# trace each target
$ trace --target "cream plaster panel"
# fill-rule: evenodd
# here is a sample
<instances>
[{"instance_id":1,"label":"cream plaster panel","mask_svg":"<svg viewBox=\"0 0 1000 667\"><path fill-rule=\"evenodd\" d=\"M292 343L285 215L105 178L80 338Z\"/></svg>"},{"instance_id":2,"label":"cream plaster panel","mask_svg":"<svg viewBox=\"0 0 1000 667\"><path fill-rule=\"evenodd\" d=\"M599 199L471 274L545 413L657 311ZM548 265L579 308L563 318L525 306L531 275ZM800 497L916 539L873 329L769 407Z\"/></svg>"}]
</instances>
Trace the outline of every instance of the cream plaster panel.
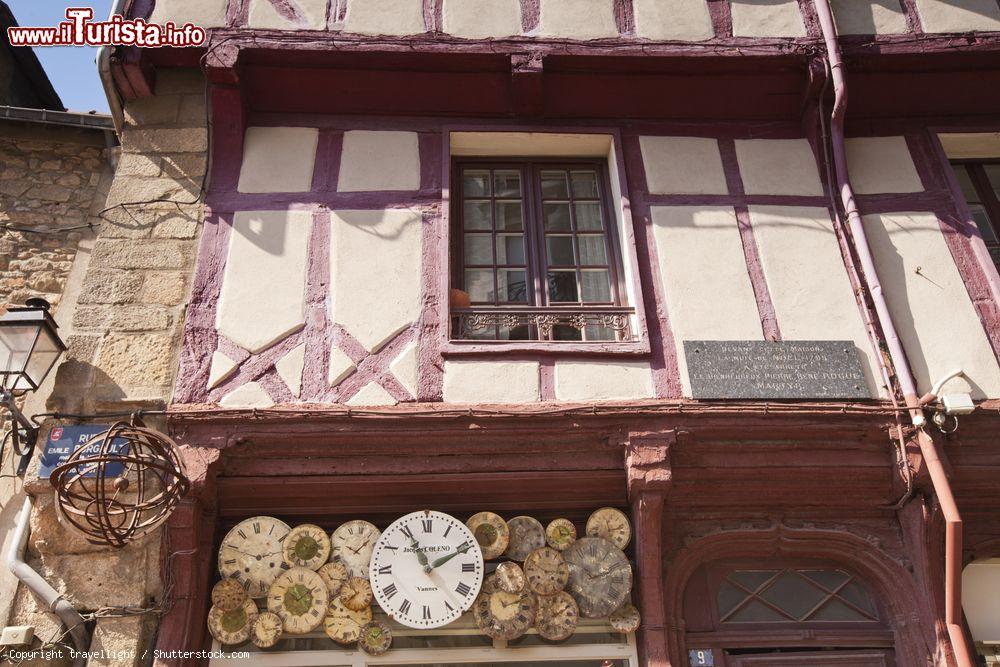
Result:
<instances>
[{"instance_id":1,"label":"cream plaster panel","mask_svg":"<svg viewBox=\"0 0 1000 667\"><path fill-rule=\"evenodd\" d=\"M962 604L973 639L977 642L1000 642L1000 616L997 612L997 600L1000 600L1000 558L975 561L966 566L962 575Z\"/></svg>"},{"instance_id":2,"label":"cream plaster panel","mask_svg":"<svg viewBox=\"0 0 1000 667\"><path fill-rule=\"evenodd\" d=\"M488 362L460 360L445 362L443 389L443 398L445 402L458 403L512 403L535 402L540 400L540 372L538 363L526 361L498 362Z\"/></svg>"},{"instance_id":3,"label":"cream plaster panel","mask_svg":"<svg viewBox=\"0 0 1000 667\"><path fill-rule=\"evenodd\" d=\"M408 208L370 211L331 211L331 315L334 322L341 325L369 351L375 352L418 319L421 311L421 255L422 215Z\"/></svg>"},{"instance_id":4,"label":"cream plaster panel","mask_svg":"<svg viewBox=\"0 0 1000 667\"><path fill-rule=\"evenodd\" d=\"M418 347L416 342L412 342L406 346L402 352L390 363L390 369L394 376L415 399L417 394L418 384Z\"/></svg>"},{"instance_id":5,"label":"cream plaster panel","mask_svg":"<svg viewBox=\"0 0 1000 667\"><path fill-rule=\"evenodd\" d=\"M283 192L303 192L311 190L318 138L318 128L276 127L251 127L246 130L243 157L238 186L239 192L252 193Z\"/></svg>"},{"instance_id":6,"label":"cream plaster panel","mask_svg":"<svg viewBox=\"0 0 1000 667\"><path fill-rule=\"evenodd\" d=\"M394 405L398 402L381 385L376 382L370 382L354 395L351 399L347 401L347 405L354 406L381 406Z\"/></svg>"},{"instance_id":7,"label":"cream plaster panel","mask_svg":"<svg viewBox=\"0 0 1000 667\"><path fill-rule=\"evenodd\" d=\"M823 208L805 207L752 206L749 211L765 276L783 340L852 340L860 354L861 364L873 395L883 395L878 367L840 251L839 244L827 210Z\"/></svg>"},{"instance_id":8,"label":"cream plaster panel","mask_svg":"<svg viewBox=\"0 0 1000 667\"><path fill-rule=\"evenodd\" d=\"M422 0L349 0L344 30L353 33L380 35L404 35L422 33L426 31L424 20Z\"/></svg>"},{"instance_id":9,"label":"cream plaster panel","mask_svg":"<svg viewBox=\"0 0 1000 667\"><path fill-rule=\"evenodd\" d=\"M737 155L746 194L763 194L820 196L824 194L815 157L809 142L805 139L754 139L735 141Z\"/></svg>"},{"instance_id":10,"label":"cream plaster panel","mask_svg":"<svg viewBox=\"0 0 1000 667\"><path fill-rule=\"evenodd\" d=\"M915 0L923 31L930 33L981 31L1000 31L1000 7L995 0Z\"/></svg>"},{"instance_id":11,"label":"cream plaster panel","mask_svg":"<svg viewBox=\"0 0 1000 667\"><path fill-rule=\"evenodd\" d=\"M992 158L1000 157L1000 131L990 133L943 133L938 136L948 157L955 159L969 159Z\"/></svg>"},{"instance_id":12,"label":"cream plaster panel","mask_svg":"<svg viewBox=\"0 0 1000 667\"><path fill-rule=\"evenodd\" d=\"M301 390L302 374L304 366L305 356L305 343L297 346L278 361L276 362L275 367L277 373L295 397L300 396Z\"/></svg>"},{"instance_id":13,"label":"cream plaster panel","mask_svg":"<svg viewBox=\"0 0 1000 667\"><path fill-rule=\"evenodd\" d=\"M974 398L1000 398L1000 368L935 216L930 213L893 213L865 216L864 221L888 303L913 371L919 394L928 391L934 383L952 369L961 367L971 379ZM946 384L946 392L969 391L964 379L959 378Z\"/></svg>"},{"instance_id":14,"label":"cream plaster panel","mask_svg":"<svg viewBox=\"0 0 1000 667\"><path fill-rule=\"evenodd\" d=\"M637 36L654 40L669 40L700 41L712 38L714 33L711 17L706 0L634 0L634 8Z\"/></svg>"},{"instance_id":15,"label":"cream plaster panel","mask_svg":"<svg viewBox=\"0 0 1000 667\"><path fill-rule=\"evenodd\" d=\"M737 37L805 37L806 32L798 4L795 0L730 0L731 7L733 34Z\"/></svg>"},{"instance_id":16,"label":"cream plaster panel","mask_svg":"<svg viewBox=\"0 0 1000 667\"><path fill-rule=\"evenodd\" d=\"M452 132L449 139L450 151L453 156L510 156L514 155L528 157L542 156L587 157L607 157L612 148L612 136L605 134L582 134L515 132Z\"/></svg>"},{"instance_id":17,"label":"cream plaster panel","mask_svg":"<svg viewBox=\"0 0 1000 667\"><path fill-rule=\"evenodd\" d=\"M420 159L417 133L402 131L347 131L344 136L342 156L337 191L345 192L386 190L412 191L420 189Z\"/></svg>"},{"instance_id":18,"label":"cream plaster panel","mask_svg":"<svg viewBox=\"0 0 1000 667\"><path fill-rule=\"evenodd\" d=\"M484 38L496 38L520 35L522 31L520 0L444 0L442 17L443 21L443 31L459 37L475 39Z\"/></svg>"},{"instance_id":19,"label":"cream plaster panel","mask_svg":"<svg viewBox=\"0 0 1000 667\"><path fill-rule=\"evenodd\" d=\"M273 406L274 402L264 388L259 384L255 382L250 382L236 389L225 396L219 402L220 405L231 408L264 408Z\"/></svg>"},{"instance_id":20,"label":"cream plaster panel","mask_svg":"<svg viewBox=\"0 0 1000 667\"><path fill-rule=\"evenodd\" d=\"M731 206L696 206L658 207L650 208L660 274L671 326L674 334L682 386L685 396L691 395L683 344L683 340L763 340L761 321L747 267L735 211Z\"/></svg>"},{"instance_id":21,"label":"cream plaster panel","mask_svg":"<svg viewBox=\"0 0 1000 667\"><path fill-rule=\"evenodd\" d=\"M215 351L212 356L209 377L207 385L208 389L212 389L221 383L233 374L238 367L238 363L220 351Z\"/></svg>"},{"instance_id":22,"label":"cream plaster panel","mask_svg":"<svg viewBox=\"0 0 1000 667\"><path fill-rule=\"evenodd\" d=\"M920 192L924 190L922 183L914 164L905 138L901 136L863 137L846 139L846 151L851 181L857 194L899 193Z\"/></svg>"},{"instance_id":23,"label":"cream plaster panel","mask_svg":"<svg viewBox=\"0 0 1000 667\"><path fill-rule=\"evenodd\" d=\"M346 355L341 349L334 345L331 348L329 357L328 378L329 385L332 387L337 385L356 370L356 366L349 356Z\"/></svg>"},{"instance_id":24,"label":"cream plaster panel","mask_svg":"<svg viewBox=\"0 0 1000 667\"><path fill-rule=\"evenodd\" d=\"M832 0L832 6L838 33L846 35L873 35L896 34L907 32L907 26L906 19L898 0Z\"/></svg>"},{"instance_id":25,"label":"cream plaster panel","mask_svg":"<svg viewBox=\"0 0 1000 667\"><path fill-rule=\"evenodd\" d=\"M270 0L252 0L248 16L248 24L250 28L263 29L290 30L326 30L326 25L328 0L291 0L285 5L291 9L291 14L287 16L280 14L275 8L275 3Z\"/></svg>"},{"instance_id":26,"label":"cream plaster panel","mask_svg":"<svg viewBox=\"0 0 1000 667\"><path fill-rule=\"evenodd\" d=\"M158 0L149 19L150 23L164 24L169 21L173 21L177 26L189 22L204 28L222 27L226 25L226 13L228 0Z\"/></svg>"},{"instance_id":27,"label":"cream plaster panel","mask_svg":"<svg viewBox=\"0 0 1000 667\"><path fill-rule=\"evenodd\" d=\"M216 329L235 343L254 353L264 350L303 326L309 241L312 225L312 213L308 211L245 211L235 213L233 227L217 310Z\"/></svg>"},{"instance_id":28,"label":"cream plaster panel","mask_svg":"<svg viewBox=\"0 0 1000 667\"><path fill-rule=\"evenodd\" d=\"M606 38L615 38L619 36L612 0L540 0L539 36L584 40Z\"/></svg>"},{"instance_id":29,"label":"cream plaster panel","mask_svg":"<svg viewBox=\"0 0 1000 667\"><path fill-rule=\"evenodd\" d=\"M639 138L648 190L651 194L728 194L728 188L717 140L713 138L687 137L643 136Z\"/></svg>"},{"instance_id":30,"label":"cream plaster panel","mask_svg":"<svg viewBox=\"0 0 1000 667\"><path fill-rule=\"evenodd\" d=\"M560 400L583 401L622 400L649 398L654 396L651 368L647 361L556 361L554 374L556 398Z\"/></svg>"}]
</instances>

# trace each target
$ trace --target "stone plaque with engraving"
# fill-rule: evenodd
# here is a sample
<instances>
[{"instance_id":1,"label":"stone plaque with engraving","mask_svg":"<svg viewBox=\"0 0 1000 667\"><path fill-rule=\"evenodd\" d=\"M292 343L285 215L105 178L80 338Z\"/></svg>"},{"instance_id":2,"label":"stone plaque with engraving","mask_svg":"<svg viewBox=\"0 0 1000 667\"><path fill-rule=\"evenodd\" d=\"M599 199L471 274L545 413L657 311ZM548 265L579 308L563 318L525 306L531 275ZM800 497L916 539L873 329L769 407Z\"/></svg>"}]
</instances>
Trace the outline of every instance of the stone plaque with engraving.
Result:
<instances>
[{"instance_id":1,"label":"stone plaque with engraving","mask_svg":"<svg viewBox=\"0 0 1000 667\"><path fill-rule=\"evenodd\" d=\"M862 356L852 341L683 341L693 398L738 399L866 399L871 397L861 363Z\"/></svg>"}]
</instances>

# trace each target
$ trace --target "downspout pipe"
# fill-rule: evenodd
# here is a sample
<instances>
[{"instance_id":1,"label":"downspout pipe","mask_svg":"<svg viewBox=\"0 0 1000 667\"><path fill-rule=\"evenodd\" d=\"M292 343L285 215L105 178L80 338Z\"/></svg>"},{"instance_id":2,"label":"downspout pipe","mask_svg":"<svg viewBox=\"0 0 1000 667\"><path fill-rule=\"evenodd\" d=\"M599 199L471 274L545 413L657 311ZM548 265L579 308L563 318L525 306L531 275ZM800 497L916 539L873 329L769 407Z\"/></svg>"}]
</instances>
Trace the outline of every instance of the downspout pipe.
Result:
<instances>
[{"instance_id":1,"label":"downspout pipe","mask_svg":"<svg viewBox=\"0 0 1000 667\"><path fill-rule=\"evenodd\" d=\"M834 105L831 114L831 144L838 188L851 233L854 247L862 267L864 280L869 290L912 421L918 427L917 440L946 522L945 567L945 620L958 667L975 667L961 622L962 522L948 478L933 440L922 428L926 422L911 369L886 301L851 183L847 163L844 136L844 125L848 99L846 79L837 33L829 0L814 0L825 44L835 95Z\"/></svg>"},{"instance_id":2,"label":"downspout pipe","mask_svg":"<svg viewBox=\"0 0 1000 667\"><path fill-rule=\"evenodd\" d=\"M111 58L114 47L113 45L103 45L97 50L96 60L98 71L114 124L116 133L120 136L124 123L124 112L121 99L115 86L111 69ZM123 13L126 0L115 0L110 11L109 18Z\"/></svg>"},{"instance_id":3,"label":"downspout pipe","mask_svg":"<svg viewBox=\"0 0 1000 667\"><path fill-rule=\"evenodd\" d=\"M85 624L85 620L69 601L65 599L33 568L23 560L29 534L30 515L33 509L33 499L29 495L25 499L6 558L8 568L22 584L23 584L58 617L67 628L78 656L73 662L74 667L84 667L88 660L82 655L90 648L90 634Z\"/></svg>"}]
</instances>

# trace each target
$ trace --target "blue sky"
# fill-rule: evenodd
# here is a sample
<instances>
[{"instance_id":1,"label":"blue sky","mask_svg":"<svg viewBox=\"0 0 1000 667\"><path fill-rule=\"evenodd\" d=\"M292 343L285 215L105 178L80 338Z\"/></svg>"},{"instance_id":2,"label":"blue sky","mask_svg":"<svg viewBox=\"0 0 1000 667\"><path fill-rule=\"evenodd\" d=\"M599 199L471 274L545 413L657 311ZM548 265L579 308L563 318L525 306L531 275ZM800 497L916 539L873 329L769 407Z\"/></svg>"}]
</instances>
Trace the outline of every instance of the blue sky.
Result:
<instances>
[{"instance_id":1,"label":"blue sky","mask_svg":"<svg viewBox=\"0 0 1000 667\"><path fill-rule=\"evenodd\" d=\"M53 85L67 108L74 111L85 111L94 110L107 113L108 107L97 71L95 62L96 48L88 47L50 47L34 49ZM110 12L111 0L100 0L68 2L61 2L54 0L5 0L21 26L46 26L55 25L65 19L64 13L66 6L93 7L95 19L104 20Z\"/></svg>"}]
</instances>

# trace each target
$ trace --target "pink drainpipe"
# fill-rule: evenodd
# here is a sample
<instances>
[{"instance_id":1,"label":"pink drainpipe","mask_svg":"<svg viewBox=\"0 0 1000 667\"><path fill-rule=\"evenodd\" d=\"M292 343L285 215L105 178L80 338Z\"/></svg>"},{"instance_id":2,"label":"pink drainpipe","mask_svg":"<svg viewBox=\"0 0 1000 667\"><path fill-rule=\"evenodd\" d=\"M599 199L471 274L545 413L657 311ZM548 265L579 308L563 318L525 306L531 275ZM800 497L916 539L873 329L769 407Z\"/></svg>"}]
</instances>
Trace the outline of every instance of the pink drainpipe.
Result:
<instances>
[{"instance_id":1,"label":"pink drainpipe","mask_svg":"<svg viewBox=\"0 0 1000 667\"><path fill-rule=\"evenodd\" d=\"M886 302L849 176L844 139L844 121L847 105L847 87L837 34L829 0L814 0L825 43L835 94L835 101L831 116L831 141L837 181L855 249L862 266L864 279L871 294L879 322L883 331L905 400L915 424L921 426L926 422L916 391L913 375ZM946 474L933 439L921 429L918 433L917 439L946 522L945 569L945 621L958 667L975 667L961 622L962 521Z\"/></svg>"}]
</instances>

